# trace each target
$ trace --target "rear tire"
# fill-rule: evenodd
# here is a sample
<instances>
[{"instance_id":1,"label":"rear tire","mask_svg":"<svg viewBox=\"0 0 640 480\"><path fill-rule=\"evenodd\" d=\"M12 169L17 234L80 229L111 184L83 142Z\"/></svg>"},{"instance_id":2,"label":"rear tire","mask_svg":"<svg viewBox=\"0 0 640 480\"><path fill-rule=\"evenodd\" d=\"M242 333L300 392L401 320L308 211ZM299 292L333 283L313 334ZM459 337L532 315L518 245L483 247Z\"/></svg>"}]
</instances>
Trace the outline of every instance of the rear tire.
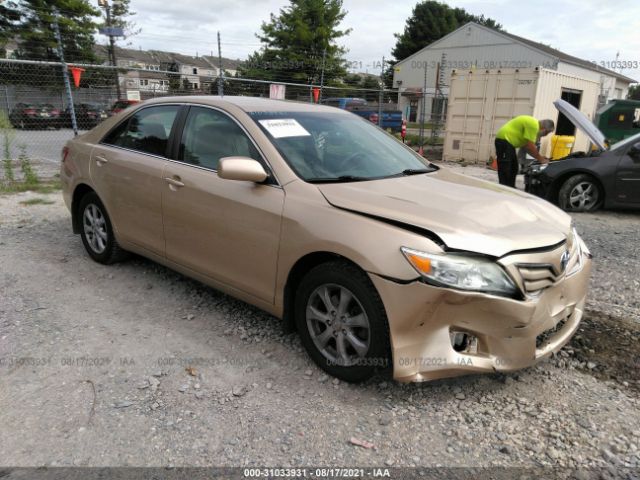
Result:
<instances>
[{"instance_id":1,"label":"rear tire","mask_svg":"<svg viewBox=\"0 0 640 480\"><path fill-rule=\"evenodd\" d=\"M364 272L352 264L342 261L332 261L315 267L303 278L297 290L295 301L295 321L302 343L310 356L317 365L331 375L348 382L359 382L369 379L378 369L384 369L390 366L390 350L388 322L384 306L372 282Z\"/></svg>"},{"instance_id":2,"label":"rear tire","mask_svg":"<svg viewBox=\"0 0 640 480\"><path fill-rule=\"evenodd\" d=\"M559 191L558 201L559 205L563 210L573 212L590 212L599 209L603 203L604 199L604 195L597 181L591 175L585 174L577 174L569 178L564 182Z\"/></svg>"},{"instance_id":3,"label":"rear tire","mask_svg":"<svg viewBox=\"0 0 640 480\"><path fill-rule=\"evenodd\" d=\"M81 237L85 248L90 257L97 262L103 264L111 264L122 260L126 258L128 253L120 247L115 237L112 225L106 209L98 196L95 192L89 192L82 197L78 209L79 220L81 223Z\"/></svg>"}]
</instances>

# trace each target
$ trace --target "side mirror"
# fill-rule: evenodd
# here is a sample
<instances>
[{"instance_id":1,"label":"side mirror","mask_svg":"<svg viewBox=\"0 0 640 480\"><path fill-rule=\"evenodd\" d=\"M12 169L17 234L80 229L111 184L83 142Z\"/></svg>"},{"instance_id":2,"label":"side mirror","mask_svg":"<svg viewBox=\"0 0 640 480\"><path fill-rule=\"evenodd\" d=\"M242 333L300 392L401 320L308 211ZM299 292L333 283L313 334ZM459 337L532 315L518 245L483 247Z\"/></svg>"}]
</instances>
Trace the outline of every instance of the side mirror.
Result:
<instances>
[{"instance_id":1,"label":"side mirror","mask_svg":"<svg viewBox=\"0 0 640 480\"><path fill-rule=\"evenodd\" d=\"M638 142L631 146L628 151L628 155L634 157L640 157L640 142Z\"/></svg>"},{"instance_id":2,"label":"side mirror","mask_svg":"<svg viewBox=\"0 0 640 480\"><path fill-rule=\"evenodd\" d=\"M247 181L259 183L263 182L268 178L268 174L260 163L253 159L246 157L224 157L219 160L217 175L221 178L230 180Z\"/></svg>"}]
</instances>

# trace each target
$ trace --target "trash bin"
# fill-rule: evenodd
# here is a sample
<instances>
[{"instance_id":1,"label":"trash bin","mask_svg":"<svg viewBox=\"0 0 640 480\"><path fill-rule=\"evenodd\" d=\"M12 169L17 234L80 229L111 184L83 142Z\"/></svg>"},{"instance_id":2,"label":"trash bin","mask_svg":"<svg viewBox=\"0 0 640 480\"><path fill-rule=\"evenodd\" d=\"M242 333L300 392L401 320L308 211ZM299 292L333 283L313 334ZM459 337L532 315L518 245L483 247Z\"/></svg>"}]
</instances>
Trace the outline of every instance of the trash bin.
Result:
<instances>
[{"instance_id":1,"label":"trash bin","mask_svg":"<svg viewBox=\"0 0 640 480\"><path fill-rule=\"evenodd\" d=\"M551 160L555 160L563 158L571 154L572 148L575 142L575 136L561 135L553 135L551 139Z\"/></svg>"}]
</instances>

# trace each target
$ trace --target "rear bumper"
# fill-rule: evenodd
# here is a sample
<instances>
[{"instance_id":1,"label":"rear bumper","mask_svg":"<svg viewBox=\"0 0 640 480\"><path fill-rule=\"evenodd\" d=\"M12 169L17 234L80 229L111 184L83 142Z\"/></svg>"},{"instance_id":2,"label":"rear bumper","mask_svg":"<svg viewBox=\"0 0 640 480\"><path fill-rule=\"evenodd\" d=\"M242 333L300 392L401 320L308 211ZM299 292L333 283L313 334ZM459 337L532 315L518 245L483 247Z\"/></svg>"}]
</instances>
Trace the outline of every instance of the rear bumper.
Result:
<instances>
[{"instance_id":1,"label":"rear bumper","mask_svg":"<svg viewBox=\"0 0 640 480\"><path fill-rule=\"evenodd\" d=\"M371 277L386 307L390 330L394 378L401 382L417 382L481 372L509 372L530 366L560 350L570 339L576 331L582 318L592 261L587 256L580 271L559 281L536 298L517 300L485 294L439 288L417 281L407 284L401 284L373 275ZM475 340L475 349L456 351L452 345L451 332L462 332Z\"/></svg>"}]
</instances>

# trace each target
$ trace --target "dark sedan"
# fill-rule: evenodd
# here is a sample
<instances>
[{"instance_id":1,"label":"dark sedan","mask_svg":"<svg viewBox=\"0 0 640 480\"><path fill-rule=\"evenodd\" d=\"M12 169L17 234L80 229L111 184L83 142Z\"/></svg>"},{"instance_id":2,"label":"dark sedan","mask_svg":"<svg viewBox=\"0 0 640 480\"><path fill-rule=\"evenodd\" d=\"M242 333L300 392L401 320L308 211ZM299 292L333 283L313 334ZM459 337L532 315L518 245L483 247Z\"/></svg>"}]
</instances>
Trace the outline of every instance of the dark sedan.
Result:
<instances>
[{"instance_id":1,"label":"dark sedan","mask_svg":"<svg viewBox=\"0 0 640 480\"><path fill-rule=\"evenodd\" d=\"M74 108L76 117L77 125L80 130L88 130L93 128L106 118L108 118L107 110L103 105L92 103L81 103L79 104L74 104ZM67 108L64 115L64 120L65 126L69 128L72 126L70 110Z\"/></svg>"},{"instance_id":2,"label":"dark sedan","mask_svg":"<svg viewBox=\"0 0 640 480\"><path fill-rule=\"evenodd\" d=\"M605 142L603 134L578 110L558 99L554 104L579 128L589 136L596 148L590 152L578 152L562 159L545 165L533 164L525 170L525 191L542 197L568 211L581 212L593 211L601 207L608 208L640 208L640 134L627 138L608 147Z\"/></svg>"},{"instance_id":3,"label":"dark sedan","mask_svg":"<svg viewBox=\"0 0 640 480\"><path fill-rule=\"evenodd\" d=\"M615 144L607 150L594 152L587 154L580 152L547 165L533 164L525 175L526 191L542 197L568 211L584 212L596 210L601 207L608 208L640 208L640 133Z\"/></svg>"},{"instance_id":4,"label":"dark sedan","mask_svg":"<svg viewBox=\"0 0 640 480\"><path fill-rule=\"evenodd\" d=\"M9 117L12 125L16 128L25 129L29 128L44 129L51 127L56 128L60 128L60 118L61 114L60 109L50 104L40 104L38 105L21 103L16 104Z\"/></svg>"}]
</instances>

